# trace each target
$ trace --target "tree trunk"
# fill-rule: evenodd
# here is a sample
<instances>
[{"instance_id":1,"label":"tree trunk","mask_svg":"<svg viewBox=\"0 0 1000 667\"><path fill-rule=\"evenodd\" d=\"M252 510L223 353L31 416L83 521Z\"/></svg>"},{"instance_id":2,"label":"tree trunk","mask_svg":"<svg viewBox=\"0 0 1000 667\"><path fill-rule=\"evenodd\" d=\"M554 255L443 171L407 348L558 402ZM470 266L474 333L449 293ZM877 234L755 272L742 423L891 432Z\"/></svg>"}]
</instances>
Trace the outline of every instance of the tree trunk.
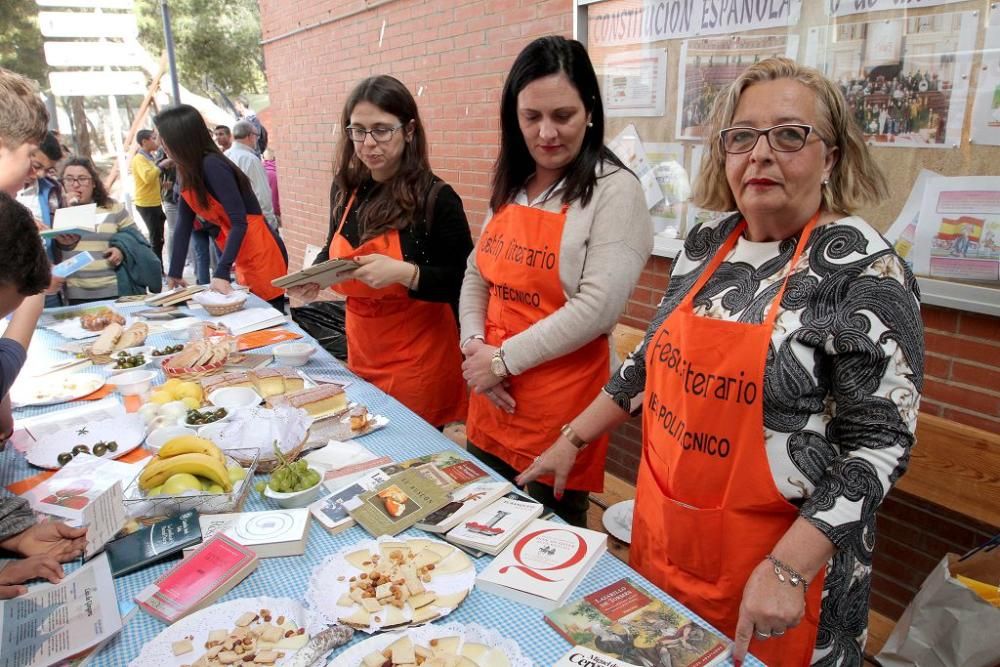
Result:
<instances>
[{"instance_id":1,"label":"tree trunk","mask_svg":"<svg viewBox=\"0 0 1000 667\"><path fill-rule=\"evenodd\" d=\"M79 155L89 157L91 156L91 144L89 126L84 107L84 98L79 96L73 96L70 100L73 122L78 153Z\"/></svg>"}]
</instances>

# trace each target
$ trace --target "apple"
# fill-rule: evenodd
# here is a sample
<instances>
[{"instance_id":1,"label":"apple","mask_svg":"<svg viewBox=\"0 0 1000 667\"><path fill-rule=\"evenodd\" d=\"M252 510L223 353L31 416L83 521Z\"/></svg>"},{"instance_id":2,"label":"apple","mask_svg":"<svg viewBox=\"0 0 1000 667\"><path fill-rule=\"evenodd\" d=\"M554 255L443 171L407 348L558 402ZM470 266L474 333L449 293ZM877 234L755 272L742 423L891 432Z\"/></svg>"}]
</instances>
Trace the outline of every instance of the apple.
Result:
<instances>
[{"instance_id":1,"label":"apple","mask_svg":"<svg viewBox=\"0 0 1000 667\"><path fill-rule=\"evenodd\" d=\"M231 482L235 485L239 481L245 479L246 475L246 471L242 467L238 465L231 465L227 467L228 475Z\"/></svg>"},{"instance_id":2,"label":"apple","mask_svg":"<svg viewBox=\"0 0 1000 667\"><path fill-rule=\"evenodd\" d=\"M186 491L202 491L203 487L200 479L194 475L187 473L178 473L169 477L162 486L161 494L170 495L178 495Z\"/></svg>"}]
</instances>

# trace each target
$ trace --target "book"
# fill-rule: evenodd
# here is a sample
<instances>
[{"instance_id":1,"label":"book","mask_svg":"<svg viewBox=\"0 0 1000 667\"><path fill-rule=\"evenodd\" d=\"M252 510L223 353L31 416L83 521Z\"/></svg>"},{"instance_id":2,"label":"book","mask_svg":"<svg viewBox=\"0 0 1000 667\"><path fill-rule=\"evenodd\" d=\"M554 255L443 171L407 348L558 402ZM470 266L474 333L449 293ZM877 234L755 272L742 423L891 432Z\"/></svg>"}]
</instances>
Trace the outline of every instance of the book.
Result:
<instances>
[{"instance_id":1,"label":"book","mask_svg":"<svg viewBox=\"0 0 1000 667\"><path fill-rule=\"evenodd\" d=\"M312 283L318 284L321 290L344 281L350 278L350 274L360 266L352 259L346 259L334 258L327 261L307 267L303 269L272 280L272 286L284 289L290 287Z\"/></svg>"},{"instance_id":2,"label":"book","mask_svg":"<svg viewBox=\"0 0 1000 667\"><path fill-rule=\"evenodd\" d=\"M111 568L112 576L119 576L143 568L199 543L202 538L197 511L191 510L179 515L144 527L124 537L109 542L106 546L106 550Z\"/></svg>"},{"instance_id":3,"label":"book","mask_svg":"<svg viewBox=\"0 0 1000 667\"><path fill-rule=\"evenodd\" d=\"M82 252L75 255L69 259L51 267L51 272L53 276L61 278L66 278L84 268L97 259L89 252Z\"/></svg>"},{"instance_id":4,"label":"book","mask_svg":"<svg viewBox=\"0 0 1000 667\"><path fill-rule=\"evenodd\" d=\"M428 479L438 479L447 492L475 481L487 479L489 475L474 462L464 457L457 451L453 449L447 449L435 453L413 458L400 462L391 464L382 468L386 473L393 474L412 468L419 468Z\"/></svg>"},{"instance_id":5,"label":"book","mask_svg":"<svg viewBox=\"0 0 1000 667\"><path fill-rule=\"evenodd\" d=\"M616 659L633 665L670 664L674 667L708 667L724 662L729 656L733 647L729 640L694 620L690 616L658 599L628 579L623 579L590 594L577 601L545 613L545 621L572 645L598 650Z\"/></svg>"},{"instance_id":6,"label":"book","mask_svg":"<svg viewBox=\"0 0 1000 667\"><path fill-rule=\"evenodd\" d=\"M247 308L218 317L213 317L208 320L214 323L224 325L233 336L237 336L273 327L287 323L287 317L270 306Z\"/></svg>"},{"instance_id":7,"label":"book","mask_svg":"<svg viewBox=\"0 0 1000 667\"><path fill-rule=\"evenodd\" d=\"M429 480L417 471L407 470L392 476L373 490L364 492L355 499L347 503L349 514L358 524L375 537L383 535L395 535L410 527L448 502L448 494L435 483Z\"/></svg>"},{"instance_id":8,"label":"book","mask_svg":"<svg viewBox=\"0 0 1000 667\"><path fill-rule=\"evenodd\" d=\"M331 490L339 488L373 470L377 469L388 477L390 474L380 469L385 465L391 463L391 458L384 456L351 464L339 468L324 470L323 475L325 485Z\"/></svg>"},{"instance_id":9,"label":"book","mask_svg":"<svg viewBox=\"0 0 1000 667\"><path fill-rule=\"evenodd\" d=\"M304 553L308 536L310 513L308 507L267 511L203 515L199 517L200 528L204 539L208 539L217 533L221 533L236 542L254 551L259 558L268 558L298 556Z\"/></svg>"},{"instance_id":10,"label":"book","mask_svg":"<svg viewBox=\"0 0 1000 667\"><path fill-rule=\"evenodd\" d=\"M476 481L452 491L449 496L450 502L421 521L416 524L417 528L434 533L444 533L457 525L463 520L480 509L491 504L514 488L508 481Z\"/></svg>"},{"instance_id":11,"label":"book","mask_svg":"<svg viewBox=\"0 0 1000 667\"><path fill-rule=\"evenodd\" d=\"M477 585L483 590L548 612L563 605L580 582L607 550L607 534L550 520L534 519L477 577Z\"/></svg>"},{"instance_id":12,"label":"book","mask_svg":"<svg viewBox=\"0 0 1000 667\"><path fill-rule=\"evenodd\" d=\"M345 505L365 492L373 489L388 480L388 475L378 469L361 474L361 477L335 490L329 495L316 501L309 506L309 510L315 519L331 534L335 534L353 526L355 522L351 517Z\"/></svg>"},{"instance_id":13,"label":"book","mask_svg":"<svg viewBox=\"0 0 1000 667\"><path fill-rule=\"evenodd\" d=\"M517 492L511 492L473 514L446 533L445 537L447 541L493 555L499 554L531 521L540 516L544 509L542 504Z\"/></svg>"},{"instance_id":14,"label":"book","mask_svg":"<svg viewBox=\"0 0 1000 667\"><path fill-rule=\"evenodd\" d=\"M282 342L299 339L303 335L286 329L272 329L270 330L261 330L243 334L237 336L237 349L242 352Z\"/></svg>"},{"instance_id":15,"label":"book","mask_svg":"<svg viewBox=\"0 0 1000 667\"><path fill-rule=\"evenodd\" d=\"M187 287L180 287L157 294L151 295L145 299L145 303L151 306L168 306L180 304L192 298L196 294L208 288L204 285L192 285Z\"/></svg>"},{"instance_id":16,"label":"book","mask_svg":"<svg viewBox=\"0 0 1000 667\"><path fill-rule=\"evenodd\" d=\"M163 574L154 582L135 595L135 601L147 613L169 624L174 622L192 612L209 605L229 591L249 575L257 567L258 557L254 551L237 543L224 534L219 534L207 540L191 555Z\"/></svg>"},{"instance_id":17,"label":"book","mask_svg":"<svg viewBox=\"0 0 1000 667\"><path fill-rule=\"evenodd\" d=\"M606 654L599 651L581 646L575 646L565 653L552 667L579 667L583 665L590 667L640 667L616 659Z\"/></svg>"},{"instance_id":18,"label":"book","mask_svg":"<svg viewBox=\"0 0 1000 667\"><path fill-rule=\"evenodd\" d=\"M224 366L224 371L247 370L255 370L264 367L272 361L273 356L265 354L258 354L238 352L234 354L230 354L226 360Z\"/></svg>"},{"instance_id":19,"label":"book","mask_svg":"<svg viewBox=\"0 0 1000 667\"><path fill-rule=\"evenodd\" d=\"M65 207L57 209L50 229L40 230L39 235L45 239L64 234L76 234L97 232L101 223L107 218L107 213L97 214L97 204L90 204Z\"/></svg>"}]
</instances>

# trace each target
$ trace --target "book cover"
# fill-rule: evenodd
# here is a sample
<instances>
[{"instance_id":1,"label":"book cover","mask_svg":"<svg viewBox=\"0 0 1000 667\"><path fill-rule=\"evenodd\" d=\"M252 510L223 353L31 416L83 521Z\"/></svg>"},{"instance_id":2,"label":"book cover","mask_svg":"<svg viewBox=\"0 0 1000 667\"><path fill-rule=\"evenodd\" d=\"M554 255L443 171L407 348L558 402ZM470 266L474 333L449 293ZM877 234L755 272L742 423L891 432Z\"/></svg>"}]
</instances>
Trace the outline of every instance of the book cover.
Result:
<instances>
[{"instance_id":1,"label":"book cover","mask_svg":"<svg viewBox=\"0 0 1000 667\"><path fill-rule=\"evenodd\" d=\"M640 666L618 660L606 654L596 650L581 646L575 646L565 653L552 667L579 667L583 666L592 667L640 667Z\"/></svg>"},{"instance_id":2,"label":"book cover","mask_svg":"<svg viewBox=\"0 0 1000 667\"><path fill-rule=\"evenodd\" d=\"M272 329L270 330L263 330L246 333L236 336L237 344L237 349L242 352L278 343L299 339L303 335L286 329Z\"/></svg>"},{"instance_id":3,"label":"book cover","mask_svg":"<svg viewBox=\"0 0 1000 667\"><path fill-rule=\"evenodd\" d=\"M436 471L444 474L448 479L438 477L448 491L475 481L487 479L489 475L475 463L461 455L457 450L447 449L436 453L417 457L383 467L386 472L393 474L412 468L425 466L429 464L436 468L435 472L431 472L428 468L421 468L429 479L437 475Z\"/></svg>"},{"instance_id":4,"label":"book cover","mask_svg":"<svg viewBox=\"0 0 1000 667\"><path fill-rule=\"evenodd\" d=\"M660 600L628 579L622 579L589 595L578 601L551 611L545 615L545 620L571 644L597 650L633 665L668 664L674 667L707 667L723 662L731 654L731 642Z\"/></svg>"},{"instance_id":5,"label":"book cover","mask_svg":"<svg viewBox=\"0 0 1000 667\"><path fill-rule=\"evenodd\" d=\"M96 258L89 252L81 252L62 262L51 267L51 272L53 276L64 278L68 277L92 263Z\"/></svg>"},{"instance_id":6,"label":"book cover","mask_svg":"<svg viewBox=\"0 0 1000 667\"><path fill-rule=\"evenodd\" d=\"M222 533L208 540L189 558L182 561L136 595L134 599L143 610L169 624L192 612L209 605L234 587L254 570L258 563L258 558L254 551L237 543Z\"/></svg>"},{"instance_id":7,"label":"book cover","mask_svg":"<svg viewBox=\"0 0 1000 667\"><path fill-rule=\"evenodd\" d=\"M197 511L191 510L179 515L142 528L135 532L107 544L106 549L113 576L119 576L147 566L200 542L202 538Z\"/></svg>"},{"instance_id":8,"label":"book cover","mask_svg":"<svg viewBox=\"0 0 1000 667\"><path fill-rule=\"evenodd\" d=\"M288 321L285 315L267 305L266 307L249 307L223 316L211 318L213 322L223 325L235 336L266 329L284 324Z\"/></svg>"},{"instance_id":9,"label":"book cover","mask_svg":"<svg viewBox=\"0 0 1000 667\"><path fill-rule=\"evenodd\" d=\"M325 262L310 266L303 269L272 280L272 285L285 289L292 286L315 283L322 289L329 287L349 279L352 272L358 268L357 262L352 259L333 258Z\"/></svg>"},{"instance_id":10,"label":"book cover","mask_svg":"<svg viewBox=\"0 0 1000 667\"><path fill-rule=\"evenodd\" d=\"M535 519L477 576L477 584L484 590L548 611L561 606L607 549L607 534L552 521Z\"/></svg>"},{"instance_id":11,"label":"book cover","mask_svg":"<svg viewBox=\"0 0 1000 667\"><path fill-rule=\"evenodd\" d=\"M376 469L388 478L390 473L383 470L384 466L391 463L391 458L382 456L332 469L325 470L323 474L325 485L333 490L347 484Z\"/></svg>"},{"instance_id":12,"label":"book cover","mask_svg":"<svg viewBox=\"0 0 1000 667\"><path fill-rule=\"evenodd\" d=\"M374 536L395 535L410 527L448 502L448 494L434 482L430 481L418 471L406 470L391 477L373 490L363 493L348 504L349 513L356 522Z\"/></svg>"},{"instance_id":13,"label":"book cover","mask_svg":"<svg viewBox=\"0 0 1000 667\"><path fill-rule=\"evenodd\" d=\"M450 502L421 521L417 523L416 527L429 532L440 533L446 532L455 526L467 517L480 509L494 502L513 488L509 482L503 481L481 481L471 483L451 492L449 496Z\"/></svg>"},{"instance_id":14,"label":"book cover","mask_svg":"<svg viewBox=\"0 0 1000 667\"><path fill-rule=\"evenodd\" d=\"M204 515L199 517L200 528L202 535L206 540L219 533L252 550L261 558L296 556L304 554L308 533L310 512L308 508L297 508L266 511Z\"/></svg>"},{"instance_id":15,"label":"book cover","mask_svg":"<svg viewBox=\"0 0 1000 667\"><path fill-rule=\"evenodd\" d=\"M140 470L133 465L86 454L79 454L50 477L24 494L33 510L66 519L81 524L85 522L84 510L117 483L125 489ZM72 444L67 443L67 450L72 449Z\"/></svg>"},{"instance_id":16,"label":"book cover","mask_svg":"<svg viewBox=\"0 0 1000 667\"><path fill-rule=\"evenodd\" d=\"M510 543L525 526L542 513L544 506L540 503L517 492L512 492L478 511L449 531L446 535L446 540L459 544L493 555L498 554L506 545Z\"/></svg>"},{"instance_id":17,"label":"book cover","mask_svg":"<svg viewBox=\"0 0 1000 667\"><path fill-rule=\"evenodd\" d=\"M191 299L196 294L208 288L204 285L192 285L185 287L180 287L146 297L144 302L152 306L167 306L179 304Z\"/></svg>"},{"instance_id":18,"label":"book cover","mask_svg":"<svg viewBox=\"0 0 1000 667\"><path fill-rule=\"evenodd\" d=\"M375 488L388 480L389 476L380 470L374 470L363 474L360 478L340 488L333 490L331 494L314 502L309 506L309 510L321 525L329 531L336 532L355 524L351 517L345 504L350 502L362 494Z\"/></svg>"}]
</instances>

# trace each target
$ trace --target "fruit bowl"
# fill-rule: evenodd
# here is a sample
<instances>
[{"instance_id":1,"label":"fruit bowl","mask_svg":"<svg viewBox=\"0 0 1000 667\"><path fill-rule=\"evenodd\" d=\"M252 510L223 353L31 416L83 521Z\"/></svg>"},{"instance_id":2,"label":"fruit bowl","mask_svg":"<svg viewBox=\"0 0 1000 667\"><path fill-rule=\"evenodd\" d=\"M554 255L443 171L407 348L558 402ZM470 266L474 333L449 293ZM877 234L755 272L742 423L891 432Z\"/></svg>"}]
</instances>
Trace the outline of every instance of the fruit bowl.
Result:
<instances>
[{"instance_id":1,"label":"fruit bowl","mask_svg":"<svg viewBox=\"0 0 1000 667\"><path fill-rule=\"evenodd\" d=\"M265 496L276 501L280 507L287 509L304 507L309 505L317 498L320 487L324 481L320 475L320 479L312 486L296 492L283 493L272 490L270 485L266 486L264 492Z\"/></svg>"}]
</instances>

